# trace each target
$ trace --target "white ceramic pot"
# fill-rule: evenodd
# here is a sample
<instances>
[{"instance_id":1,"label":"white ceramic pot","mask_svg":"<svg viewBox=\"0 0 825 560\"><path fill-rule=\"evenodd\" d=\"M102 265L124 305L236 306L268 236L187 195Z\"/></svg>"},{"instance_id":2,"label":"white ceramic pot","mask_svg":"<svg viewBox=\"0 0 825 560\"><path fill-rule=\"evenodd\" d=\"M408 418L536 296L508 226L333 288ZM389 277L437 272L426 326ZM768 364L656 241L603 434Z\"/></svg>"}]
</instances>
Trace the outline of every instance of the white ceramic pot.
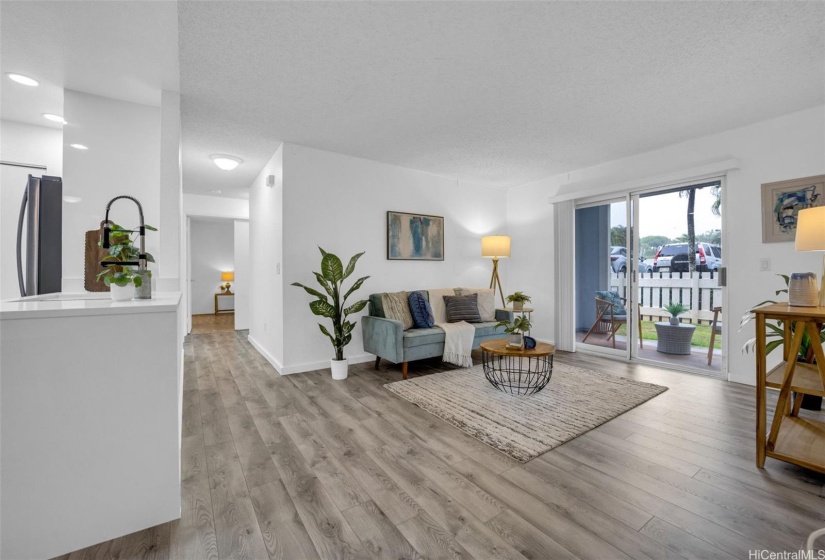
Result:
<instances>
[{"instance_id":1,"label":"white ceramic pot","mask_svg":"<svg viewBox=\"0 0 825 560\"><path fill-rule=\"evenodd\" d=\"M130 282L125 286L121 287L113 283L110 286L110 291L112 300L117 301L129 301L133 299L134 295L134 285Z\"/></svg>"},{"instance_id":2,"label":"white ceramic pot","mask_svg":"<svg viewBox=\"0 0 825 560\"><path fill-rule=\"evenodd\" d=\"M347 378L348 374L348 361L346 358L342 360L331 360L331 364L332 378L335 380L343 380Z\"/></svg>"},{"instance_id":3,"label":"white ceramic pot","mask_svg":"<svg viewBox=\"0 0 825 560\"><path fill-rule=\"evenodd\" d=\"M522 311L523 309L524 303L522 302L513 302L513 310L516 311Z\"/></svg>"},{"instance_id":4,"label":"white ceramic pot","mask_svg":"<svg viewBox=\"0 0 825 560\"><path fill-rule=\"evenodd\" d=\"M680 320L679 317L677 317L672 316L669 320L670 324L674 326L678 326L680 324Z\"/></svg>"},{"instance_id":5,"label":"white ceramic pot","mask_svg":"<svg viewBox=\"0 0 825 560\"><path fill-rule=\"evenodd\" d=\"M523 348L523 337L521 333L517 334L508 334L508 341L507 346L513 348Z\"/></svg>"}]
</instances>

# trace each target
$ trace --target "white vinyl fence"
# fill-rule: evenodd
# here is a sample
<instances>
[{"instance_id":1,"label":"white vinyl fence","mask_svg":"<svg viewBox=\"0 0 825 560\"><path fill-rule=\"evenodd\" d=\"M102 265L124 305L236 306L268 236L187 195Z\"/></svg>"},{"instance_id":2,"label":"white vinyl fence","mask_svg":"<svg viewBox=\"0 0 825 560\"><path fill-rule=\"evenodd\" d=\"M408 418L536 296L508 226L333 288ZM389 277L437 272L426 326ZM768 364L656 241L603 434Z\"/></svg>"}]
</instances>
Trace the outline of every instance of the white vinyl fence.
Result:
<instances>
[{"instance_id":1,"label":"white vinyl fence","mask_svg":"<svg viewBox=\"0 0 825 560\"><path fill-rule=\"evenodd\" d=\"M680 317L686 322L701 324L710 324L713 318L713 307L722 306L722 290L718 283L718 272L706 272L682 273L648 272L640 275L639 284L639 292L635 301L641 304L641 312L643 319L659 320L670 315L662 308L670 303L680 303L690 309ZM610 278L610 290L618 292L623 297L627 297L627 290L630 279L626 273L611 273Z\"/></svg>"}]
</instances>

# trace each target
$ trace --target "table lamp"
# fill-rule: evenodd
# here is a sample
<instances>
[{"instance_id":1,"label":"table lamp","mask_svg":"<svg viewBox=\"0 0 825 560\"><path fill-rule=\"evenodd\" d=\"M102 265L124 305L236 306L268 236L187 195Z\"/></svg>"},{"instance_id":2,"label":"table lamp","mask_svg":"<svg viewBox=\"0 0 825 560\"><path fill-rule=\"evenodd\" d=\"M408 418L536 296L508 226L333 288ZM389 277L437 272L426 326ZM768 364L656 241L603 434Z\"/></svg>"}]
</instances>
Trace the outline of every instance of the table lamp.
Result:
<instances>
[{"instance_id":1,"label":"table lamp","mask_svg":"<svg viewBox=\"0 0 825 560\"><path fill-rule=\"evenodd\" d=\"M825 251L825 206L820 206L801 210L797 216L797 223L795 239L795 251ZM825 307L825 255L823 255L823 266L822 275L820 278L819 303L819 307Z\"/></svg>"},{"instance_id":2,"label":"table lamp","mask_svg":"<svg viewBox=\"0 0 825 560\"><path fill-rule=\"evenodd\" d=\"M222 291L227 293L231 293L231 286L230 282L234 281L234 271L225 271L221 273L221 281L226 283L220 286Z\"/></svg>"},{"instance_id":3,"label":"table lamp","mask_svg":"<svg viewBox=\"0 0 825 560\"><path fill-rule=\"evenodd\" d=\"M510 258L510 253L511 241L509 236L502 236L486 236L482 237L481 249L482 257L493 259L493 268L490 285L490 288L494 289L494 294L497 287L501 297L502 305L506 307L503 291L498 273L498 260L501 258Z\"/></svg>"}]
</instances>

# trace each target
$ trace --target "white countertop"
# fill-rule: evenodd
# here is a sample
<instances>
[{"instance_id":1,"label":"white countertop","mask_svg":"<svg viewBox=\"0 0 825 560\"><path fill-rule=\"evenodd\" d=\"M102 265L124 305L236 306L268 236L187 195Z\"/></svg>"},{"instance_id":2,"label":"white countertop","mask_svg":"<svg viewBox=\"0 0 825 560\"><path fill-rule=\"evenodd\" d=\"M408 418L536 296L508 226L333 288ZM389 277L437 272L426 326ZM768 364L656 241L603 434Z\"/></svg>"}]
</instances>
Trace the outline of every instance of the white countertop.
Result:
<instances>
[{"instance_id":1,"label":"white countertop","mask_svg":"<svg viewBox=\"0 0 825 560\"><path fill-rule=\"evenodd\" d=\"M98 293L86 292L82 293L59 293L0 301L0 321L8 320L38 318L129 314L152 313L175 311L181 299L181 292L153 292L151 300L113 301L108 292Z\"/></svg>"}]
</instances>

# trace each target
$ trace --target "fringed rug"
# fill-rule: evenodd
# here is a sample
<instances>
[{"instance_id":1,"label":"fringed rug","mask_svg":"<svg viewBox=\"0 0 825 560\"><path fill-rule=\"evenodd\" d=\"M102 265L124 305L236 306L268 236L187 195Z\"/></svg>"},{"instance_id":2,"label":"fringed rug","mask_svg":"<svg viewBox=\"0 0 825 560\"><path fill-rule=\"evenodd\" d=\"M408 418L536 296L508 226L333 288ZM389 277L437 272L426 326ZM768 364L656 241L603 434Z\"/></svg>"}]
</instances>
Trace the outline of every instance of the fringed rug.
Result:
<instances>
[{"instance_id":1,"label":"fringed rug","mask_svg":"<svg viewBox=\"0 0 825 560\"><path fill-rule=\"evenodd\" d=\"M667 387L614 376L556 362L550 383L539 393L528 396L509 395L496 389L486 380L481 364L471 368L438 373L384 385L387 389L458 428L477 439L521 462L525 462L589 431L667 390Z\"/></svg>"}]
</instances>

